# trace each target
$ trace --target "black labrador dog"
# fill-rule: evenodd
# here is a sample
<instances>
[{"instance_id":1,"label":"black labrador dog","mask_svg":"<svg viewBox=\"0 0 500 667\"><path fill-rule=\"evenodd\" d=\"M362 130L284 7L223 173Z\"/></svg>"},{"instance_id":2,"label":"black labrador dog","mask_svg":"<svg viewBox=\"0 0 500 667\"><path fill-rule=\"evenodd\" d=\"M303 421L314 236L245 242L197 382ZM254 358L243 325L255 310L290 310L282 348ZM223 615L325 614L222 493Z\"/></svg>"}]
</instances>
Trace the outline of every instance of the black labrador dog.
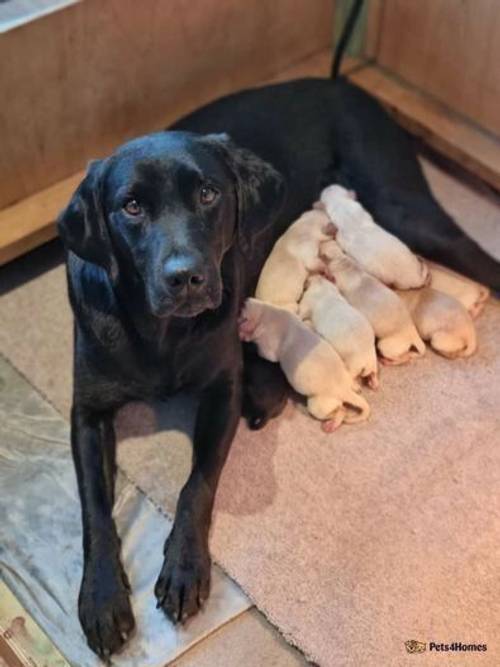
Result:
<instances>
[{"instance_id":1,"label":"black labrador dog","mask_svg":"<svg viewBox=\"0 0 500 667\"><path fill-rule=\"evenodd\" d=\"M69 293L75 317L74 387L71 440L81 500L83 524L84 569L79 600L79 616L90 647L103 658L120 649L134 628L127 578L120 561L120 541L112 519L115 467L113 416L118 407L132 399L169 396L182 389L196 394L200 399L194 435L192 471L179 497L173 529L165 544L164 563L155 589L158 605L175 622L196 613L208 595L210 574L208 535L216 486L241 415L243 393L264 394L257 378L262 377L267 388L276 378L276 405L267 400L269 415L276 414L283 403L283 377L274 365L262 373L243 372L243 354L237 331L237 316L245 298L252 295L260 270L275 241L295 218L314 203L324 185L336 181L352 188L377 221L420 254L442 263L500 291L500 265L463 233L434 199L419 167L411 140L372 98L344 80L306 79L242 92L216 101L178 122L171 130L132 140L106 159L93 163L59 221L59 231L67 249ZM265 424L266 415L253 415L254 426ZM243 376L253 378L247 392L243 392ZM252 364L253 354L245 355L245 364ZM251 399L244 412L252 413Z\"/></svg>"}]
</instances>

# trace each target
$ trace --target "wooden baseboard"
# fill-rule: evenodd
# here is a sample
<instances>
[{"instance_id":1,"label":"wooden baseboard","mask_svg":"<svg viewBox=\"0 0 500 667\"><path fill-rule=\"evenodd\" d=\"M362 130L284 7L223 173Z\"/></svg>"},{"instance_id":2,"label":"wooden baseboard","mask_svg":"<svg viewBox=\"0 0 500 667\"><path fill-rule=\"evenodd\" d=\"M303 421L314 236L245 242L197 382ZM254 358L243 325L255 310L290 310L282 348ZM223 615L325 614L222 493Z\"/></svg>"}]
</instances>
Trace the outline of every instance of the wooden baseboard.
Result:
<instances>
[{"instance_id":1,"label":"wooden baseboard","mask_svg":"<svg viewBox=\"0 0 500 667\"><path fill-rule=\"evenodd\" d=\"M80 172L50 187L0 211L0 266L46 242L52 239L57 235L55 221L58 215L67 203L85 173Z\"/></svg>"},{"instance_id":2,"label":"wooden baseboard","mask_svg":"<svg viewBox=\"0 0 500 667\"><path fill-rule=\"evenodd\" d=\"M433 148L459 164L500 192L500 140L472 123L455 114L442 104L400 81L375 65L369 65L347 74L349 79L375 97L394 114L399 123L415 135L421 138Z\"/></svg>"}]
</instances>

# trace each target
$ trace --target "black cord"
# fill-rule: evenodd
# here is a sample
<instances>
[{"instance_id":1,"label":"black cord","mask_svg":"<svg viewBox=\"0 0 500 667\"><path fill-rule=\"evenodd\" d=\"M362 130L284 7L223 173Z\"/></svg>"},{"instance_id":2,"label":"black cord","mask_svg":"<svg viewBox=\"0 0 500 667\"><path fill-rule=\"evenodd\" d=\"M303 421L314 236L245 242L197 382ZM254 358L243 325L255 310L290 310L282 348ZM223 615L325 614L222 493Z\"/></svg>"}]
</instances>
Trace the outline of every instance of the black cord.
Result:
<instances>
[{"instance_id":1,"label":"black cord","mask_svg":"<svg viewBox=\"0 0 500 667\"><path fill-rule=\"evenodd\" d=\"M335 51L334 58L331 70L331 78L336 79L339 73L340 67L344 54L346 48L350 39L357 20L363 5L363 0L354 0L354 2L344 27L339 41Z\"/></svg>"}]
</instances>

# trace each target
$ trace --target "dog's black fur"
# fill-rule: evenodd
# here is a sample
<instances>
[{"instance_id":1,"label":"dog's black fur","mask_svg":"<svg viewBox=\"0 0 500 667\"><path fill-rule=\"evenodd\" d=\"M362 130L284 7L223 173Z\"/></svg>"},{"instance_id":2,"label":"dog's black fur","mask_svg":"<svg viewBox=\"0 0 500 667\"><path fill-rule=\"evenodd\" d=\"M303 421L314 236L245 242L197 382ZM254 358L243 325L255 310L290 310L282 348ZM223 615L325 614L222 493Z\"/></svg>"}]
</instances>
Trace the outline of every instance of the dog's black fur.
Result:
<instances>
[{"instance_id":1,"label":"dog's black fur","mask_svg":"<svg viewBox=\"0 0 500 667\"><path fill-rule=\"evenodd\" d=\"M165 560L155 591L159 605L173 621L194 614L208 594L210 570L208 534L216 485L241 414L243 361L237 330L237 315L244 299L253 293L260 270L273 245L290 223L316 200L323 185L336 180L355 190L360 200L378 222L424 256L443 263L498 290L500 286L500 265L466 237L432 197L408 137L369 96L346 82L308 79L242 92L213 103L178 122L173 131L143 137L126 144L107 159L93 164L59 222L59 230L68 250L69 293L75 316L74 396L72 414L72 445L82 505L84 540L84 571L78 611L90 647L103 657L119 649L134 628L127 581L119 556L120 543L112 518L115 454L113 413L129 399L168 396L183 388L201 397L195 431L192 472L179 497L174 526L165 546ZM248 368L245 374L250 380L246 412L253 410L252 396L259 396L259 375L267 385L276 381L275 403L268 401L264 421L283 405L282 377L276 366L261 373ZM216 134L228 131L231 139Z\"/></svg>"},{"instance_id":2,"label":"dog's black fur","mask_svg":"<svg viewBox=\"0 0 500 667\"><path fill-rule=\"evenodd\" d=\"M243 392L242 415L247 421L249 427L253 430L261 430L270 420L280 415L286 404L289 393L289 385L283 373L281 373L277 364L269 362L258 355L257 347L253 342L243 345Z\"/></svg>"}]
</instances>

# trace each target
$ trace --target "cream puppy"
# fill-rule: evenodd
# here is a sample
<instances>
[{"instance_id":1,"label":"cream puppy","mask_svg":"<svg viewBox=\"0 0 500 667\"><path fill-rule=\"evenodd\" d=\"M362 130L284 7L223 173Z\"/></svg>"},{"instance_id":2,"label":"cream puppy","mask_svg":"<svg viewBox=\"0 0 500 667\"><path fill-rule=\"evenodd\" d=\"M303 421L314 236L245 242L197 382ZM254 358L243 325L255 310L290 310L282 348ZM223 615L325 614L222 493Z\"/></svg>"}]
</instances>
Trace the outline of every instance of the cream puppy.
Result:
<instances>
[{"instance_id":1,"label":"cream puppy","mask_svg":"<svg viewBox=\"0 0 500 667\"><path fill-rule=\"evenodd\" d=\"M377 349L384 363L395 365L405 363L413 357L424 355L426 346L419 335L407 309L397 294L366 272L352 259L343 253L339 245L334 240L322 244L320 252L326 263L327 273L335 282L340 292L352 306L361 312L371 324L377 339Z\"/></svg>"},{"instance_id":2,"label":"cream puppy","mask_svg":"<svg viewBox=\"0 0 500 667\"><path fill-rule=\"evenodd\" d=\"M425 287L420 289L404 291L398 291L399 297L403 300L411 314L419 333L423 340L428 341L431 347L440 354L451 359L470 356L476 351L477 345L476 331L471 317L462 303L455 298L429 287Z\"/></svg>"},{"instance_id":3,"label":"cream puppy","mask_svg":"<svg viewBox=\"0 0 500 667\"><path fill-rule=\"evenodd\" d=\"M468 311L472 318L476 318L482 311L490 293L488 288L448 269L432 262L427 262L430 272L431 279L430 284L434 289L453 297L461 303Z\"/></svg>"},{"instance_id":4,"label":"cream puppy","mask_svg":"<svg viewBox=\"0 0 500 667\"><path fill-rule=\"evenodd\" d=\"M300 216L277 241L262 270L256 290L256 297L264 301L287 309L295 313L304 288L304 284L309 272L318 271L322 265L318 255L319 251L319 243L333 237L333 227L325 211L311 210Z\"/></svg>"},{"instance_id":5,"label":"cream puppy","mask_svg":"<svg viewBox=\"0 0 500 667\"><path fill-rule=\"evenodd\" d=\"M428 278L428 270L426 264L412 253L407 246L394 236L377 225L369 213L353 197L352 193L339 185L331 185L322 191L320 201L329 217L337 229L336 241L344 251L354 259L362 268L385 284L403 289L422 287Z\"/></svg>"},{"instance_id":6,"label":"cream puppy","mask_svg":"<svg viewBox=\"0 0 500 667\"><path fill-rule=\"evenodd\" d=\"M262 357L273 362L279 362L291 386L299 393L307 397L307 408L311 415L325 422L323 429L329 432L335 429L343 422L352 423L367 419L370 413L369 405L364 398L355 391L353 381L336 351L316 333L305 325L297 316L282 308L251 298L246 301L240 320L240 339L255 342Z\"/></svg>"},{"instance_id":7,"label":"cream puppy","mask_svg":"<svg viewBox=\"0 0 500 667\"><path fill-rule=\"evenodd\" d=\"M350 305L340 293L336 285L322 275L313 275L306 282L306 289L299 305L299 317L304 320L310 320L313 328L318 333L333 346L343 361L348 371L353 379L360 377L364 378L372 389L376 389L378 385L378 368L375 344L375 334L370 324L364 315Z\"/></svg>"}]
</instances>

